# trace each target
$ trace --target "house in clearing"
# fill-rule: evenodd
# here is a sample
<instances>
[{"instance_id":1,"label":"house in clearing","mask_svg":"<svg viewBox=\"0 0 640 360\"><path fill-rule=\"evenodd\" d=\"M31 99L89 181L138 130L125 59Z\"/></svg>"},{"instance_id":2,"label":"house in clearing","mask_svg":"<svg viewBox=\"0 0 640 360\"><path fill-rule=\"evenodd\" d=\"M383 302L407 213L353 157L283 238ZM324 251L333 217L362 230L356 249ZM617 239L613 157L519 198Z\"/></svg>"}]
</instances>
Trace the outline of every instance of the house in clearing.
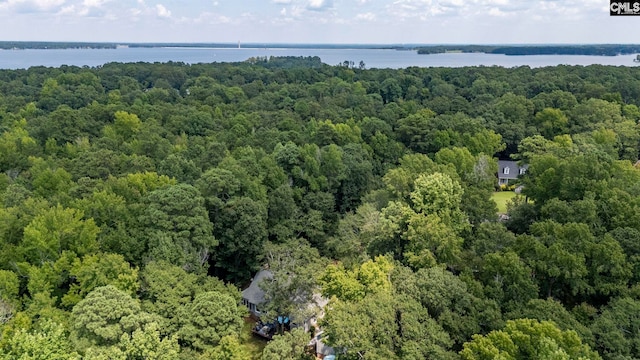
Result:
<instances>
[{"instance_id":1,"label":"house in clearing","mask_svg":"<svg viewBox=\"0 0 640 360\"><path fill-rule=\"evenodd\" d=\"M260 287L260 283L264 281L264 279L272 279L273 275L272 272L266 269L262 269L255 275L250 284L246 289L242 291L242 303L248 308L252 315L259 317L263 315L260 310L260 306L265 303L265 291ZM313 315L305 319L298 319L298 325L304 325L305 331L309 331L310 327L316 326L317 318L324 316L324 307L328 304L328 299L324 298L318 293L314 293L310 303L306 305L308 308L308 313ZM296 319L291 319L294 323Z\"/></svg>"},{"instance_id":2,"label":"house in clearing","mask_svg":"<svg viewBox=\"0 0 640 360\"><path fill-rule=\"evenodd\" d=\"M515 161L499 160L498 163L498 173L497 171L498 183L500 185L507 185L514 182L518 177L525 174L528 168L527 163L521 166Z\"/></svg>"},{"instance_id":3,"label":"house in clearing","mask_svg":"<svg viewBox=\"0 0 640 360\"><path fill-rule=\"evenodd\" d=\"M324 316L324 308L328 303L328 299L324 298L318 293L314 293L308 307L309 313L311 316L299 322L293 317L291 321L293 327L300 326L308 333L313 327L316 335L309 344L315 349L316 354L320 359L333 354L334 350L322 342L322 331L318 325L318 320ZM242 302L248 308L252 315L259 317L263 315L259 308L265 301L265 291L258 285L265 279L269 279L273 278L273 273L267 269L262 269L255 275L250 284L246 289L242 291ZM261 332L256 330L255 332L264 336Z\"/></svg>"}]
</instances>

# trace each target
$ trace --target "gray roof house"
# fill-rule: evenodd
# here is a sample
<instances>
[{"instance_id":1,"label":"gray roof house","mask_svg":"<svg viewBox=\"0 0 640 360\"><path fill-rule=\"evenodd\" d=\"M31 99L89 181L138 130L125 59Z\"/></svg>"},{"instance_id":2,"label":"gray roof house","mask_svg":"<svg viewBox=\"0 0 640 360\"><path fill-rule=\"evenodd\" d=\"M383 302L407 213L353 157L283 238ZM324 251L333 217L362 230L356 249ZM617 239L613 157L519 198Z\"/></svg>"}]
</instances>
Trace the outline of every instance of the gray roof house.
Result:
<instances>
[{"instance_id":1,"label":"gray roof house","mask_svg":"<svg viewBox=\"0 0 640 360\"><path fill-rule=\"evenodd\" d=\"M251 313L257 316L261 316L258 306L264 302L264 298L265 294L263 290L259 287L259 283L266 278L272 278L273 274L268 270L263 269L258 272L253 278L249 287L242 291L242 301L244 305L248 308Z\"/></svg>"},{"instance_id":2,"label":"gray roof house","mask_svg":"<svg viewBox=\"0 0 640 360\"><path fill-rule=\"evenodd\" d=\"M265 292L259 285L263 279L270 279L274 277L270 270L263 269L258 271L247 288L241 292L243 304L249 309L251 313L257 316L262 315L258 307L265 302ZM328 302L328 299L324 298L318 293L314 293L312 296L312 303L308 304L311 313L325 314L322 311Z\"/></svg>"},{"instance_id":3,"label":"gray roof house","mask_svg":"<svg viewBox=\"0 0 640 360\"><path fill-rule=\"evenodd\" d=\"M525 174L529 165L525 164L520 167L516 161L498 160L498 171L497 173L499 185L507 185L510 181L512 182L520 176Z\"/></svg>"},{"instance_id":4,"label":"gray roof house","mask_svg":"<svg viewBox=\"0 0 640 360\"><path fill-rule=\"evenodd\" d=\"M265 302L265 292L259 285L262 280L273 278L273 273L267 269L262 269L255 275L250 284L246 289L242 291L242 301L252 314L259 317L262 315L259 306ZM324 316L324 307L328 304L329 300L323 297L318 293L314 293L312 297L312 303L308 304L311 316L303 321L301 325L304 327L305 332L309 332L312 327L318 329L318 320ZM321 340L321 336L316 336L309 345L313 345L316 349L317 355L321 357L333 354L333 349L325 345ZM296 319L292 319L294 323ZM321 334L321 330L317 334Z\"/></svg>"}]
</instances>

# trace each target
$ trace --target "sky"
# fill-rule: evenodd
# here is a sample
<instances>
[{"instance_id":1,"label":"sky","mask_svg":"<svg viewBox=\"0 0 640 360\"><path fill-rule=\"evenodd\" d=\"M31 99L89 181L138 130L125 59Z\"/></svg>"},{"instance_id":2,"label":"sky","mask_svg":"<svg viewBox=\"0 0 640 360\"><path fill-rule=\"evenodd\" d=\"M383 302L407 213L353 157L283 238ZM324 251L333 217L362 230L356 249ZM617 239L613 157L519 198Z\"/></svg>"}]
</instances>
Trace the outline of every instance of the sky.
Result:
<instances>
[{"instance_id":1,"label":"sky","mask_svg":"<svg viewBox=\"0 0 640 360\"><path fill-rule=\"evenodd\" d=\"M76 41L99 42L178 42L189 43L204 42L362 44L549 44L572 43L640 43L640 16L610 17L608 0L320 0L0 0L0 41Z\"/></svg>"}]
</instances>

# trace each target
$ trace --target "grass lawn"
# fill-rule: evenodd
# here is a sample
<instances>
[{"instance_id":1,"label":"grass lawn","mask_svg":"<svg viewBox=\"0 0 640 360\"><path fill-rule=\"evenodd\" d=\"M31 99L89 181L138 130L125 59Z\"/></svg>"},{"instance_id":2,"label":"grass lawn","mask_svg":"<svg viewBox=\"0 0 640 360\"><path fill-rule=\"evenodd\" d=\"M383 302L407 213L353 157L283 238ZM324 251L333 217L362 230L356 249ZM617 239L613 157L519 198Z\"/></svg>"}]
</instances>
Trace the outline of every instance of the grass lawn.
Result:
<instances>
[{"instance_id":1,"label":"grass lawn","mask_svg":"<svg viewBox=\"0 0 640 360\"><path fill-rule=\"evenodd\" d=\"M240 342L243 347L249 352L254 360L258 360L261 358L262 352L267 343L268 342L258 337L253 335L251 331L255 325L255 321L248 318L246 318L244 322L242 330L240 336Z\"/></svg>"},{"instance_id":2,"label":"grass lawn","mask_svg":"<svg viewBox=\"0 0 640 360\"><path fill-rule=\"evenodd\" d=\"M492 198L496 203L498 208L498 212L501 213L506 213L507 209L506 203L509 201L517 195L515 192L511 191L501 191L499 192L494 192L492 196Z\"/></svg>"}]
</instances>

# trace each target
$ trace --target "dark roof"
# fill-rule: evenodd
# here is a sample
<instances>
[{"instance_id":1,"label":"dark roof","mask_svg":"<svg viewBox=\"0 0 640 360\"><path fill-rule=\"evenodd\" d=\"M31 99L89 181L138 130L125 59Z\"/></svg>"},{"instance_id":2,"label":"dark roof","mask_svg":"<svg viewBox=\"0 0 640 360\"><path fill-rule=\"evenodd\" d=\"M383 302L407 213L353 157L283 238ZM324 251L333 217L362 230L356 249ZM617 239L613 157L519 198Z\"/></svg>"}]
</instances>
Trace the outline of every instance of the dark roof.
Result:
<instances>
[{"instance_id":1,"label":"dark roof","mask_svg":"<svg viewBox=\"0 0 640 360\"><path fill-rule=\"evenodd\" d=\"M498 178L503 179L517 179L520 174L520 168L527 170L529 165L525 164L520 167L516 161L500 160L498 162ZM505 168L509 168L508 174L505 173Z\"/></svg>"},{"instance_id":2,"label":"dark roof","mask_svg":"<svg viewBox=\"0 0 640 360\"><path fill-rule=\"evenodd\" d=\"M249 287L242 291L242 298L245 299L251 303L258 305L264 302L264 298L265 292L258 286L262 279L267 278L272 278L273 274L268 270L260 270L254 277Z\"/></svg>"}]
</instances>

